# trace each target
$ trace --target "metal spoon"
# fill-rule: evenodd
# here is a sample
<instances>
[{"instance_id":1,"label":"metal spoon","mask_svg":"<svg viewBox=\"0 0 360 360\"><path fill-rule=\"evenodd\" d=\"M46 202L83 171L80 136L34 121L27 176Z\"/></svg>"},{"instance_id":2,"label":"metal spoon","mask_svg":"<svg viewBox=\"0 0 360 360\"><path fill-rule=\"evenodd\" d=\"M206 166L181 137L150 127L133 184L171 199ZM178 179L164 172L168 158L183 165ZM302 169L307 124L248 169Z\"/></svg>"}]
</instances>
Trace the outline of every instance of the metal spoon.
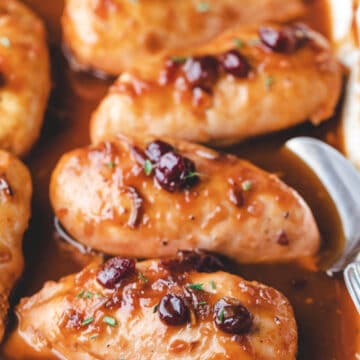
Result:
<instances>
[{"instance_id":1,"label":"metal spoon","mask_svg":"<svg viewBox=\"0 0 360 360\"><path fill-rule=\"evenodd\" d=\"M325 187L336 206L341 220L345 237L345 246L342 254L330 267L326 272L330 275L344 270L344 276L346 285L358 311L360 312L360 263L356 263L356 259L360 260L359 254L360 250L360 174L352 164L335 149L321 141L313 138L305 137L297 137L286 142L285 146L311 168Z\"/></svg>"}]
</instances>

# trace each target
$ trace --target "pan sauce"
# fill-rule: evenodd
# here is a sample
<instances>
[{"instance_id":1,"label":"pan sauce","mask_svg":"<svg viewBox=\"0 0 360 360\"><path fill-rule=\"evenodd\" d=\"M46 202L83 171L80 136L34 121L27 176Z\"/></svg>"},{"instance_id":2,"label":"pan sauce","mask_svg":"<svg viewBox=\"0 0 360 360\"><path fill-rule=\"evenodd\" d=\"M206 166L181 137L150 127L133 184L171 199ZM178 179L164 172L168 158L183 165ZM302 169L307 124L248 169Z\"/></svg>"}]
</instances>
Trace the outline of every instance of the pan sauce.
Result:
<instances>
[{"instance_id":1,"label":"pan sauce","mask_svg":"<svg viewBox=\"0 0 360 360\"><path fill-rule=\"evenodd\" d=\"M67 251L60 245L53 226L53 217L48 198L49 177L58 158L66 151L88 143L88 121L90 114L105 93L107 88L111 82L99 80L87 75L74 73L68 67L61 53L59 17L63 6L63 1L26 0L47 22L53 58L53 81L54 87L41 140L26 161L32 171L34 186L33 218L24 243L27 266L22 280L13 296L13 304L17 303L20 297L30 295L42 287L44 282L80 270L86 259ZM284 293L293 305L296 314L299 330L299 359L313 360L355 360L360 330L359 318L346 292L341 277L331 279L321 272L313 272L295 264L279 265L232 265L232 270L250 280L257 280L273 286ZM321 265L329 263L342 248L342 230L333 204L314 176L290 154L280 149L280 145L288 138L300 135L309 135L319 137L337 146L336 128L338 122L334 119L318 128L314 128L308 124L279 134L256 139L228 150L243 157L268 170L279 174L284 181L295 187L308 202L313 210L321 230L324 242L320 257ZM315 28L326 34L328 27L326 5L320 0L315 0L305 20ZM4 344L2 359L23 358L32 358L26 346L17 339Z\"/></svg>"}]
</instances>

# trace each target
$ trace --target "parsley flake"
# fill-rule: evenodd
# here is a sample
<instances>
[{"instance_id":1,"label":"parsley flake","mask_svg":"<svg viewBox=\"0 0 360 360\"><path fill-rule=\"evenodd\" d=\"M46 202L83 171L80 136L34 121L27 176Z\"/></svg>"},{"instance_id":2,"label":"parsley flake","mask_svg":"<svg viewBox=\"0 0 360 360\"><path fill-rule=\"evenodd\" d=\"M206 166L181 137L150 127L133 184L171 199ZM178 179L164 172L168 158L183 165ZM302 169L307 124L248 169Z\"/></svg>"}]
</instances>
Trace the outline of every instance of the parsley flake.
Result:
<instances>
[{"instance_id":1,"label":"parsley flake","mask_svg":"<svg viewBox=\"0 0 360 360\"><path fill-rule=\"evenodd\" d=\"M153 166L150 160L145 160L144 165L144 171L147 176L151 175L153 168Z\"/></svg>"},{"instance_id":2,"label":"parsley flake","mask_svg":"<svg viewBox=\"0 0 360 360\"><path fill-rule=\"evenodd\" d=\"M216 289L216 285L214 280L211 280L210 283L211 289L215 290Z\"/></svg>"},{"instance_id":3,"label":"parsley flake","mask_svg":"<svg viewBox=\"0 0 360 360\"><path fill-rule=\"evenodd\" d=\"M203 284L199 283L195 283L197 284L190 284L187 286L191 289L195 290L204 291L203 286Z\"/></svg>"},{"instance_id":4,"label":"parsley flake","mask_svg":"<svg viewBox=\"0 0 360 360\"><path fill-rule=\"evenodd\" d=\"M92 340L97 338L99 336L96 334L92 335L88 338Z\"/></svg>"},{"instance_id":5,"label":"parsley flake","mask_svg":"<svg viewBox=\"0 0 360 360\"><path fill-rule=\"evenodd\" d=\"M185 179L190 179L196 177L200 177L201 174L197 172L189 172L185 177Z\"/></svg>"},{"instance_id":6,"label":"parsley flake","mask_svg":"<svg viewBox=\"0 0 360 360\"><path fill-rule=\"evenodd\" d=\"M224 321L224 309L222 309L219 315L219 320L222 324Z\"/></svg>"},{"instance_id":7,"label":"parsley flake","mask_svg":"<svg viewBox=\"0 0 360 360\"><path fill-rule=\"evenodd\" d=\"M87 325L93 322L94 321L94 317L90 317L88 318L84 320L83 319L82 326L83 326Z\"/></svg>"},{"instance_id":8,"label":"parsley flake","mask_svg":"<svg viewBox=\"0 0 360 360\"><path fill-rule=\"evenodd\" d=\"M234 38L233 41L234 45L238 48L242 48L244 45L244 44L243 40L242 40L238 38Z\"/></svg>"},{"instance_id":9,"label":"parsley flake","mask_svg":"<svg viewBox=\"0 0 360 360\"><path fill-rule=\"evenodd\" d=\"M185 62L187 61L187 57L183 56L173 56L172 55L171 60L176 63L180 63L180 64Z\"/></svg>"},{"instance_id":10,"label":"parsley flake","mask_svg":"<svg viewBox=\"0 0 360 360\"><path fill-rule=\"evenodd\" d=\"M207 305L207 302L206 301L202 301L197 304L199 305Z\"/></svg>"},{"instance_id":11,"label":"parsley flake","mask_svg":"<svg viewBox=\"0 0 360 360\"><path fill-rule=\"evenodd\" d=\"M210 9L210 5L208 3L202 2L197 5L197 11L202 13L205 12L209 11Z\"/></svg>"},{"instance_id":12,"label":"parsley flake","mask_svg":"<svg viewBox=\"0 0 360 360\"><path fill-rule=\"evenodd\" d=\"M7 37L0 37L0 43L3 47L8 48L10 47L11 43L9 38Z\"/></svg>"},{"instance_id":13,"label":"parsley flake","mask_svg":"<svg viewBox=\"0 0 360 360\"><path fill-rule=\"evenodd\" d=\"M113 169L115 165L113 161L110 161L107 165L109 169Z\"/></svg>"},{"instance_id":14,"label":"parsley flake","mask_svg":"<svg viewBox=\"0 0 360 360\"><path fill-rule=\"evenodd\" d=\"M147 283L149 281L147 277L145 277L141 272L138 274L138 278L145 283Z\"/></svg>"},{"instance_id":15,"label":"parsley flake","mask_svg":"<svg viewBox=\"0 0 360 360\"><path fill-rule=\"evenodd\" d=\"M264 84L266 89L270 89L272 86L274 82L274 78L271 76L267 76L264 81Z\"/></svg>"},{"instance_id":16,"label":"parsley flake","mask_svg":"<svg viewBox=\"0 0 360 360\"><path fill-rule=\"evenodd\" d=\"M252 182L249 180L247 180L241 183L243 184L241 185L243 190L246 191L250 191L252 187Z\"/></svg>"},{"instance_id":17,"label":"parsley flake","mask_svg":"<svg viewBox=\"0 0 360 360\"><path fill-rule=\"evenodd\" d=\"M103 322L112 327L115 327L117 324L116 319L115 319L112 317L108 316L104 316L103 321Z\"/></svg>"},{"instance_id":18,"label":"parsley flake","mask_svg":"<svg viewBox=\"0 0 360 360\"><path fill-rule=\"evenodd\" d=\"M83 290L82 291L78 293L76 297L79 298L84 298L88 299L92 298L94 294L92 292Z\"/></svg>"},{"instance_id":19,"label":"parsley flake","mask_svg":"<svg viewBox=\"0 0 360 360\"><path fill-rule=\"evenodd\" d=\"M159 305L160 304L156 304L153 308L153 313L156 313L158 309Z\"/></svg>"}]
</instances>

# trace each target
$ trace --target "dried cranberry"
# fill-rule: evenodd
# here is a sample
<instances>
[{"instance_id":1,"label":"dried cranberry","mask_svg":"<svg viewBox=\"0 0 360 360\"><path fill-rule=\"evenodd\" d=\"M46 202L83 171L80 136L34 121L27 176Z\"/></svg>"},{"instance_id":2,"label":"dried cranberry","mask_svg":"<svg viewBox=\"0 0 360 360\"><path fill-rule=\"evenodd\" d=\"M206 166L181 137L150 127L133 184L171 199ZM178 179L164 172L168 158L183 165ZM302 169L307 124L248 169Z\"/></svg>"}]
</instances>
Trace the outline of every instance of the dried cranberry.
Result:
<instances>
[{"instance_id":1,"label":"dried cranberry","mask_svg":"<svg viewBox=\"0 0 360 360\"><path fill-rule=\"evenodd\" d=\"M291 53L295 52L302 43L304 39L303 36L299 37L297 35L298 31L294 28L290 27L284 27L280 30L270 27L266 27L264 26L259 29L259 33L261 41L269 48L276 52L285 53Z\"/></svg>"},{"instance_id":2,"label":"dried cranberry","mask_svg":"<svg viewBox=\"0 0 360 360\"><path fill-rule=\"evenodd\" d=\"M236 334L241 334L248 333L252 327L253 321L253 316L246 307L244 307L238 299L227 297L222 297L214 306L214 318L216 326L221 330L227 333Z\"/></svg>"},{"instance_id":3,"label":"dried cranberry","mask_svg":"<svg viewBox=\"0 0 360 360\"><path fill-rule=\"evenodd\" d=\"M106 262L98 273L97 276L97 281L103 286L107 288L112 289L116 287L123 279L130 276L135 273L135 261L131 259L118 257L114 257Z\"/></svg>"},{"instance_id":4,"label":"dried cranberry","mask_svg":"<svg viewBox=\"0 0 360 360\"><path fill-rule=\"evenodd\" d=\"M177 254L177 258L170 260L163 260L163 265L168 268L172 271L177 272L183 272L195 270L199 272L204 272L209 273L224 269L224 265L221 260L217 258L214 254L201 250L197 249L195 250L179 250Z\"/></svg>"},{"instance_id":5,"label":"dried cranberry","mask_svg":"<svg viewBox=\"0 0 360 360\"><path fill-rule=\"evenodd\" d=\"M159 304L158 309L159 316L162 321L168 325L177 326L185 324L189 319L189 310L184 301L182 297L175 295L169 294L164 296L161 300Z\"/></svg>"},{"instance_id":6,"label":"dried cranberry","mask_svg":"<svg viewBox=\"0 0 360 360\"><path fill-rule=\"evenodd\" d=\"M226 72L236 77L243 78L247 77L250 71L250 66L248 62L244 56L240 54L237 50L229 50L224 54L220 57L221 63L224 70Z\"/></svg>"},{"instance_id":7,"label":"dried cranberry","mask_svg":"<svg viewBox=\"0 0 360 360\"><path fill-rule=\"evenodd\" d=\"M218 78L219 74L219 65L218 61L215 57L211 56L202 56L204 57L189 58L183 66L183 70L186 78L192 87L198 87L208 89L215 83Z\"/></svg>"},{"instance_id":8,"label":"dried cranberry","mask_svg":"<svg viewBox=\"0 0 360 360\"><path fill-rule=\"evenodd\" d=\"M160 161L161 156L169 152L173 152L175 150L174 149L171 145L160 140L156 140L148 144L146 149L145 152L149 159L154 162L156 163Z\"/></svg>"},{"instance_id":9,"label":"dried cranberry","mask_svg":"<svg viewBox=\"0 0 360 360\"><path fill-rule=\"evenodd\" d=\"M169 152L161 157L157 167L155 171L155 177L160 186L166 190L170 192L174 192L178 190L193 186L197 183L199 178L195 172L195 164L190 160L174 152Z\"/></svg>"}]
</instances>

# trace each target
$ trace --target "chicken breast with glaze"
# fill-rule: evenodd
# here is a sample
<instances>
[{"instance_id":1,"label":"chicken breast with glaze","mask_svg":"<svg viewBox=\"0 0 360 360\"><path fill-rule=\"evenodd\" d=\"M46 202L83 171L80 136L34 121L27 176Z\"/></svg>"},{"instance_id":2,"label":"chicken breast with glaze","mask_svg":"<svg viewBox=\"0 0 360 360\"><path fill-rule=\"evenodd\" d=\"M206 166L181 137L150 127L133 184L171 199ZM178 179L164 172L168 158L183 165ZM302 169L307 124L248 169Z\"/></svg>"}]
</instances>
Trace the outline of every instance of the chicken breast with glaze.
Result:
<instances>
[{"instance_id":1,"label":"chicken breast with glaze","mask_svg":"<svg viewBox=\"0 0 360 360\"><path fill-rule=\"evenodd\" d=\"M120 359L149 360L162 360L177 358L193 360L252 359L264 360L271 359L295 360L297 348L297 335L296 324L291 306L284 296L272 288L220 271L209 273L210 269L203 264L209 264L209 259L197 258L187 252L186 257L191 257L190 263L183 257L166 262L153 260L135 264L133 260L113 257L100 267L93 265L86 268L80 273L63 278L58 282L49 282L34 296L23 299L17 309L19 321L18 333L40 356L49 359L55 357L71 360L116 360ZM192 263L200 271L195 271L188 266Z\"/></svg>"},{"instance_id":2,"label":"chicken breast with glaze","mask_svg":"<svg viewBox=\"0 0 360 360\"><path fill-rule=\"evenodd\" d=\"M311 211L301 197L277 178L236 157L219 153L191 143L167 139L168 143L150 138L132 138L119 137L98 145L78 149L63 155L53 172L50 187L51 202L56 215L67 232L81 243L109 254L143 258L160 257L174 255L179 248L201 248L221 253L244 263L253 263L287 261L316 254L320 243L319 233Z\"/></svg>"},{"instance_id":3,"label":"chicken breast with glaze","mask_svg":"<svg viewBox=\"0 0 360 360\"><path fill-rule=\"evenodd\" d=\"M32 186L30 174L26 167L16 158L8 153L0 150L0 341L3 337L6 324L6 318L9 305L8 300L11 290L21 274L23 269L22 244L23 234L27 228L31 210L31 202Z\"/></svg>"},{"instance_id":4,"label":"chicken breast with glaze","mask_svg":"<svg viewBox=\"0 0 360 360\"><path fill-rule=\"evenodd\" d=\"M44 26L41 20L29 9L17 0L1 0L0 5L0 114L1 119L0 128L0 148L10 151L18 155L25 155L39 136L50 88L50 78L49 59Z\"/></svg>"},{"instance_id":5,"label":"chicken breast with glaze","mask_svg":"<svg viewBox=\"0 0 360 360\"><path fill-rule=\"evenodd\" d=\"M93 115L91 122L91 138L94 143L122 132L129 135L143 133L158 136L169 136L190 141L220 145L238 142L247 138L285 129L309 120L316 125L333 116L341 92L342 80L342 68L332 53L329 43L319 34L299 23L288 26L269 25L258 28L232 30L216 39L210 44L194 51L191 57L171 56L163 60L163 70L159 72L154 71L150 77L141 77L135 74L123 74L116 81Z\"/></svg>"},{"instance_id":6,"label":"chicken breast with glaze","mask_svg":"<svg viewBox=\"0 0 360 360\"><path fill-rule=\"evenodd\" d=\"M210 0L203 2L196 0L143 0L139 1L117 0L66 0L62 22L65 43L69 50L74 64L83 69L91 69L115 75L119 74L124 71L131 71L151 72L164 52L187 51L189 47L195 46L207 42L224 30L238 24L258 23L269 20L280 21L288 21L302 14L305 9L304 1L300 0L239 0Z\"/></svg>"}]
</instances>

